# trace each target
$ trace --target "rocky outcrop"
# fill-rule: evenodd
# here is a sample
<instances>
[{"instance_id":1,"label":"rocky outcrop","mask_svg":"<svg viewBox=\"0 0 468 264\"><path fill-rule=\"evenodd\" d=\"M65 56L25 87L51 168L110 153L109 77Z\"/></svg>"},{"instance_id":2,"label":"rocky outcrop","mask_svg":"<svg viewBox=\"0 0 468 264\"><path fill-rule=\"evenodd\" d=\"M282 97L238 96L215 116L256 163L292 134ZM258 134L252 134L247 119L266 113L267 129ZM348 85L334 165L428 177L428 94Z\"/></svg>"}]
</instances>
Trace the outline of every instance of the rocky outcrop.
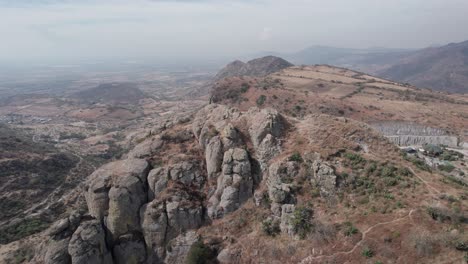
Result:
<instances>
[{"instance_id":1,"label":"rocky outcrop","mask_svg":"<svg viewBox=\"0 0 468 264\"><path fill-rule=\"evenodd\" d=\"M293 204L285 204L281 206L281 213L280 228L281 232L290 236L294 236L295 232L293 224L294 217L295 205Z\"/></svg>"},{"instance_id":2,"label":"rocky outcrop","mask_svg":"<svg viewBox=\"0 0 468 264\"><path fill-rule=\"evenodd\" d=\"M68 250L73 264L100 264L113 263L111 253L107 250L105 231L100 221L98 220L90 220L82 223L75 232L71 238L68 246Z\"/></svg>"},{"instance_id":3,"label":"rocky outcrop","mask_svg":"<svg viewBox=\"0 0 468 264\"><path fill-rule=\"evenodd\" d=\"M238 148L228 150L224 153L222 169L222 174L218 178L217 188L215 192L209 200L208 211L208 215L212 218L217 218L235 210L251 196L253 192L253 178L251 172L251 166L248 154L246 150Z\"/></svg>"},{"instance_id":4,"label":"rocky outcrop","mask_svg":"<svg viewBox=\"0 0 468 264\"><path fill-rule=\"evenodd\" d=\"M251 117L249 121L249 133L256 152L255 154L258 159L263 170L265 171L268 161L280 152L280 144L277 139L282 136L286 127L283 117L274 109L264 109L260 110L256 108L253 108L246 114Z\"/></svg>"},{"instance_id":5,"label":"rocky outcrop","mask_svg":"<svg viewBox=\"0 0 468 264\"><path fill-rule=\"evenodd\" d=\"M211 179L217 176L221 169L223 154L223 145L219 136L214 136L216 137L211 138L206 148L205 154L206 164L207 168L208 178Z\"/></svg>"},{"instance_id":6,"label":"rocky outcrop","mask_svg":"<svg viewBox=\"0 0 468 264\"><path fill-rule=\"evenodd\" d=\"M147 201L146 186L149 165L145 160L137 159L129 159L110 163L105 165L93 173L86 182L85 193L86 200L91 215L99 220L103 220L115 241L121 235L134 231L140 231L139 220L139 208Z\"/></svg>"},{"instance_id":7,"label":"rocky outcrop","mask_svg":"<svg viewBox=\"0 0 468 264\"><path fill-rule=\"evenodd\" d=\"M154 200L148 204L144 205L141 209L141 225L143 232L145 244L148 250L149 260L154 261L161 261L166 256L166 245L180 234L199 227L204 223L204 209L200 201L196 200L199 195L191 193L183 187L178 188L172 189L170 199L163 201Z\"/></svg>"},{"instance_id":8,"label":"rocky outcrop","mask_svg":"<svg viewBox=\"0 0 468 264\"><path fill-rule=\"evenodd\" d=\"M253 195L255 183L259 184L261 178L256 174L261 174L256 157L268 168L268 161L280 151L280 138L284 132L285 123L282 117L274 110L256 108L244 114L233 108L217 105L209 105L200 111L192 123L192 130L203 153L205 164L198 159L188 155L182 155L175 161L157 165L152 170L149 163L165 144L180 144L179 138L185 143L194 139L193 135L187 135L186 130L165 130L164 135L146 139L127 155L127 159L112 162L103 166L90 175L84 184L85 198L89 213L85 218L71 216L55 223L49 230L50 239L48 250L45 254L48 263L67 263L67 260L79 263L180 263L184 261L190 248L199 238L192 230L196 229L207 223L208 218L214 219L222 217L240 208ZM293 162L284 161L278 167L272 166L268 183L269 193L279 210L280 217L283 204L294 201L291 194L293 189L288 182L290 177L296 177L299 165ZM250 154L247 146L254 146ZM241 129L235 126L241 124Z\"/></svg>"},{"instance_id":9,"label":"rocky outcrop","mask_svg":"<svg viewBox=\"0 0 468 264\"><path fill-rule=\"evenodd\" d=\"M196 232L192 231L180 235L173 240L171 244L167 247L167 251L165 261L166 264L173 264L186 263L186 259L192 245L198 241L199 241L199 237Z\"/></svg>"},{"instance_id":10,"label":"rocky outcrop","mask_svg":"<svg viewBox=\"0 0 468 264\"><path fill-rule=\"evenodd\" d=\"M337 184L337 177L334 172L334 169L328 164L318 159L314 161L312 165L313 173L312 184L316 186L320 189L320 195L324 198L329 198L335 195Z\"/></svg>"},{"instance_id":11,"label":"rocky outcrop","mask_svg":"<svg viewBox=\"0 0 468 264\"><path fill-rule=\"evenodd\" d=\"M161 137L155 137L147 139L138 145L137 145L127 154L128 158L144 159L150 157L163 146L164 141L159 138Z\"/></svg>"},{"instance_id":12,"label":"rocky outcrop","mask_svg":"<svg viewBox=\"0 0 468 264\"><path fill-rule=\"evenodd\" d=\"M294 203L295 199L293 193L294 188L293 182L298 175L299 171L299 165L296 161L281 160L270 165L269 170L268 177L266 180L266 185L268 189L268 194L270 199L272 203L272 208L278 208L275 204L279 204L279 205L287 203Z\"/></svg>"}]
</instances>

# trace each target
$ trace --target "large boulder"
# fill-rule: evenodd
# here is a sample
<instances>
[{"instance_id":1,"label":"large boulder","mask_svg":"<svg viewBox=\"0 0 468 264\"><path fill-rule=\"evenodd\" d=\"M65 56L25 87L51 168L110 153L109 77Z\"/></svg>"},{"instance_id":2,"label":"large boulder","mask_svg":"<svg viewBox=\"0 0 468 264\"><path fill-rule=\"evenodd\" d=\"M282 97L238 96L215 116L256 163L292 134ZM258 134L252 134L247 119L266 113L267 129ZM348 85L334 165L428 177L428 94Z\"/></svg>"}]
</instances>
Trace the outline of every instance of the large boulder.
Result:
<instances>
[{"instance_id":1,"label":"large boulder","mask_svg":"<svg viewBox=\"0 0 468 264\"><path fill-rule=\"evenodd\" d=\"M241 204L245 202L253 193L253 179L251 171L251 165L247 151L240 148L233 148L235 149L230 149L224 153L222 169L222 174L218 177L217 184L217 188L214 194L210 197L208 207L208 213L211 218L216 218L221 217L225 214L233 211L239 208Z\"/></svg>"},{"instance_id":2,"label":"large boulder","mask_svg":"<svg viewBox=\"0 0 468 264\"><path fill-rule=\"evenodd\" d=\"M166 245L180 234L193 229L199 228L204 223L204 210L201 201L196 200L198 195L191 193L181 187L179 188L168 190L170 199L162 201L154 200L148 204L144 205L141 209L141 225L150 261L158 262L164 259L166 251Z\"/></svg>"},{"instance_id":3,"label":"large boulder","mask_svg":"<svg viewBox=\"0 0 468 264\"><path fill-rule=\"evenodd\" d=\"M269 161L274 157L280 153L281 149L278 138L282 136L286 127L284 119L276 110L268 108L260 110L257 108L251 108L246 115L250 117L249 122L249 134L255 150L255 155L259 162L261 170L264 171L267 169Z\"/></svg>"},{"instance_id":4,"label":"large boulder","mask_svg":"<svg viewBox=\"0 0 468 264\"><path fill-rule=\"evenodd\" d=\"M143 159L151 157L154 153L155 153L162 147L164 142L162 141L160 137L152 137L145 140L134 147L128 154L128 158L132 158Z\"/></svg>"},{"instance_id":5,"label":"large boulder","mask_svg":"<svg viewBox=\"0 0 468 264\"><path fill-rule=\"evenodd\" d=\"M170 244L167 248L167 251L165 259L165 264L173 264L186 263L187 256L190 250L191 246L199 240L199 237L195 231L190 231L180 235L173 239Z\"/></svg>"},{"instance_id":6,"label":"large boulder","mask_svg":"<svg viewBox=\"0 0 468 264\"><path fill-rule=\"evenodd\" d=\"M104 228L99 220L84 221L77 229L71 238L68 246L68 250L73 264L112 264L112 254L107 250L106 243L106 238Z\"/></svg>"},{"instance_id":7,"label":"large boulder","mask_svg":"<svg viewBox=\"0 0 468 264\"><path fill-rule=\"evenodd\" d=\"M216 137L211 138L209 142L206 147L205 154L206 163L208 176L209 179L216 177L221 170L222 161L223 157L223 145L219 136L214 136Z\"/></svg>"},{"instance_id":8,"label":"large boulder","mask_svg":"<svg viewBox=\"0 0 468 264\"><path fill-rule=\"evenodd\" d=\"M47 244L47 248L44 259L44 263L47 264L71 264L71 257L68 252L69 239L64 239L62 240L52 240Z\"/></svg>"},{"instance_id":9,"label":"large boulder","mask_svg":"<svg viewBox=\"0 0 468 264\"><path fill-rule=\"evenodd\" d=\"M202 186L205 180L204 176L202 175L200 165L195 161L191 162L185 161L171 166L169 171L169 175L171 180L180 182L186 185L194 185L198 187Z\"/></svg>"},{"instance_id":10,"label":"large boulder","mask_svg":"<svg viewBox=\"0 0 468 264\"><path fill-rule=\"evenodd\" d=\"M199 111L196 115L192 124L192 130L195 136L199 142L201 148L205 150L206 145L208 144L212 137L217 136L230 121L234 120L240 117L241 113L237 109L229 107L222 105L214 104L210 104Z\"/></svg>"},{"instance_id":11,"label":"large boulder","mask_svg":"<svg viewBox=\"0 0 468 264\"><path fill-rule=\"evenodd\" d=\"M158 198L158 194L160 194L167 186L169 178L170 178L169 173L169 169L165 167L159 167L150 171L147 178L149 190L148 188L148 200L151 201Z\"/></svg>"},{"instance_id":12,"label":"large boulder","mask_svg":"<svg viewBox=\"0 0 468 264\"><path fill-rule=\"evenodd\" d=\"M94 172L87 180L85 186L85 196L89 211L92 216L99 220L103 220L106 215L105 224L114 239L128 232L140 230L139 221L139 208L147 201L146 184L149 165L145 160L139 159L128 159L110 163L103 166Z\"/></svg>"},{"instance_id":13,"label":"large boulder","mask_svg":"<svg viewBox=\"0 0 468 264\"><path fill-rule=\"evenodd\" d=\"M298 162L293 161L289 161L286 159L272 163L269 168L268 172L268 176L266 182L267 187L269 196L272 203L277 203L281 204L286 203L291 203L294 201L294 197L292 196L294 187L292 183L298 175L300 168Z\"/></svg>"},{"instance_id":14,"label":"large boulder","mask_svg":"<svg viewBox=\"0 0 468 264\"><path fill-rule=\"evenodd\" d=\"M320 160L315 160L312 165L313 170L314 174L313 173L312 183L319 187L320 195L324 198L329 198L334 196L336 192L337 182L337 176L336 176L333 168L327 163Z\"/></svg>"},{"instance_id":15,"label":"large boulder","mask_svg":"<svg viewBox=\"0 0 468 264\"><path fill-rule=\"evenodd\" d=\"M269 134L276 138L281 136L285 128L284 118L275 110L270 108L259 110L257 108L253 108L248 111L247 116L251 116L250 121L249 133L253 143L254 147L258 148L267 135Z\"/></svg>"}]
</instances>

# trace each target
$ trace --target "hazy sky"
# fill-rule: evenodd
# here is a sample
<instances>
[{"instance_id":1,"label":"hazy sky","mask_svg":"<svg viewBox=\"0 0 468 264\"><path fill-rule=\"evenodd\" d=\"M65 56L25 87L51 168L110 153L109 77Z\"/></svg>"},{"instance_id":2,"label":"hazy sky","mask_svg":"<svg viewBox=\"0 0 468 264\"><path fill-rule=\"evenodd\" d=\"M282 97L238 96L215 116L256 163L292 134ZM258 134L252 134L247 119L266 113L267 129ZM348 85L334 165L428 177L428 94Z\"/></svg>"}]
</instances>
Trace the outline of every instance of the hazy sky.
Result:
<instances>
[{"instance_id":1,"label":"hazy sky","mask_svg":"<svg viewBox=\"0 0 468 264\"><path fill-rule=\"evenodd\" d=\"M130 0L126 1L112 0L0 0L0 61L32 59L41 60L60 58L70 59L83 57L90 58L126 57L130 58L151 57L214 57L224 55L228 56L263 51L294 51L313 45L325 45L356 48L375 47L412 48L468 40L468 0L264 0Z\"/></svg>"}]
</instances>

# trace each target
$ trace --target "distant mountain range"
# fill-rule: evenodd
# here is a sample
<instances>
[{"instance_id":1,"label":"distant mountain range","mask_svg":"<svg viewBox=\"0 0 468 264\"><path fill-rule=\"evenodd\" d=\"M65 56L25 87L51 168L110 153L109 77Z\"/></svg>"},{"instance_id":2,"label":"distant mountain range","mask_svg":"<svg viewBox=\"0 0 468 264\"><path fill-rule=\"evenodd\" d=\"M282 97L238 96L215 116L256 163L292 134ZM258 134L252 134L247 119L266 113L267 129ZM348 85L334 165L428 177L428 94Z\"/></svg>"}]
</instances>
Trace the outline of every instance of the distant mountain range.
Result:
<instances>
[{"instance_id":1,"label":"distant mountain range","mask_svg":"<svg viewBox=\"0 0 468 264\"><path fill-rule=\"evenodd\" d=\"M396 81L407 83L423 88L430 88L434 90L459 93L468 93L468 41L458 43L454 43L443 46L438 46L421 49L396 49L378 48L360 49L340 48L324 46L313 46L298 52L285 54L273 52L266 52L259 54L264 56L269 54L282 57L291 62L297 64L326 64L353 69Z\"/></svg>"}]
</instances>

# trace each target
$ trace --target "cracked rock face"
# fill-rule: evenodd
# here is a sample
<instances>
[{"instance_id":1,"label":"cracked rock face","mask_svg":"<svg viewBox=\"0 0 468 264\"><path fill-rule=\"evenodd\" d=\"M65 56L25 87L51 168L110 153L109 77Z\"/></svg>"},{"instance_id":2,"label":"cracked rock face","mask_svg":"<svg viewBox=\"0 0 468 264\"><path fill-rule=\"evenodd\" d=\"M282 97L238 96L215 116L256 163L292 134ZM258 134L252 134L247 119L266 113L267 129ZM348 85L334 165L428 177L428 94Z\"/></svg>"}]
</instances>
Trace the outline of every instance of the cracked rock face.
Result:
<instances>
[{"instance_id":1,"label":"cracked rock face","mask_svg":"<svg viewBox=\"0 0 468 264\"><path fill-rule=\"evenodd\" d=\"M251 116L250 121L249 133L253 144L262 170L265 171L267 168L268 161L278 154L281 151L280 144L277 140L283 133L286 127L282 117L275 109L265 109L259 110L256 108L252 108L246 115Z\"/></svg>"},{"instance_id":2,"label":"cracked rock face","mask_svg":"<svg viewBox=\"0 0 468 264\"><path fill-rule=\"evenodd\" d=\"M269 168L269 172L267 180L268 193L271 201L275 203L283 204L294 200L292 196L292 190L293 188L292 183L294 179L298 175L299 171L299 164L296 162L284 160L277 162L273 163Z\"/></svg>"},{"instance_id":3,"label":"cracked rock face","mask_svg":"<svg viewBox=\"0 0 468 264\"><path fill-rule=\"evenodd\" d=\"M165 261L166 264L173 264L186 263L186 259L192 245L198 241L199 237L195 231L190 231L180 235L173 240L170 246L167 251Z\"/></svg>"},{"instance_id":4,"label":"cracked rock face","mask_svg":"<svg viewBox=\"0 0 468 264\"><path fill-rule=\"evenodd\" d=\"M195 136L199 142L200 147L204 150L212 137L216 135L213 134L220 132L230 121L240 117L241 113L237 109L221 105L214 104L210 104L198 112L192 124L192 130Z\"/></svg>"},{"instance_id":5,"label":"cracked rock face","mask_svg":"<svg viewBox=\"0 0 468 264\"><path fill-rule=\"evenodd\" d=\"M250 122L249 133L251 137L253 143L255 147L259 147L264 139L269 134L275 137L280 137L285 127L281 116L276 110L268 108L260 110L254 108L247 113L248 116L252 115Z\"/></svg>"},{"instance_id":6,"label":"cracked rock face","mask_svg":"<svg viewBox=\"0 0 468 264\"><path fill-rule=\"evenodd\" d=\"M222 173L218 178L217 189L213 195L209 200L208 213L211 218L217 218L235 210L250 197L252 196L253 190L253 178L251 172L251 166L248 154L246 150L238 148L228 150L224 153L222 169Z\"/></svg>"},{"instance_id":7,"label":"cracked rock face","mask_svg":"<svg viewBox=\"0 0 468 264\"><path fill-rule=\"evenodd\" d=\"M319 160L313 161L312 167L314 174L313 180L320 190L320 195L325 198L331 197L335 195L337 183L337 177L334 172L334 170L331 166L326 163Z\"/></svg>"},{"instance_id":8,"label":"cracked rock face","mask_svg":"<svg viewBox=\"0 0 468 264\"><path fill-rule=\"evenodd\" d=\"M141 212L143 234L147 249L149 250L150 260L157 261L164 259L166 252L166 246L169 241L177 237L179 234L189 230L199 228L203 223L203 207L200 205L192 203L181 197L174 196L173 201L163 202L154 201L142 207Z\"/></svg>"},{"instance_id":9,"label":"cracked rock face","mask_svg":"<svg viewBox=\"0 0 468 264\"><path fill-rule=\"evenodd\" d=\"M295 235L294 228L293 224L292 224L294 216L295 206L294 204L285 204L281 206L281 218L280 226L281 232L290 235L288 236L293 236Z\"/></svg>"},{"instance_id":10,"label":"cracked rock face","mask_svg":"<svg viewBox=\"0 0 468 264\"><path fill-rule=\"evenodd\" d=\"M71 257L72 263L77 264L102 264L113 263L111 255L106 246L105 233L100 221L96 220L92 220L81 223L71 238L68 247L68 251Z\"/></svg>"},{"instance_id":11,"label":"cracked rock face","mask_svg":"<svg viewBox=\"0 0 468 264\"><path fill-rule=\"evenodd\" d=\"M139 208L146 197L143 197L149 165L145 160L139 159L127 159L106 164L91 174L85 184L85 196L90 214L97 219L102 219L109 214L110 208L114 214L111 218L111 226L114 219L127 218L122 220L128 221L132 227L138 219L131 218L135 216L135 209L127 206ZM128 213L130 217L123 215ZM124 211L128 208L128 212Z\"/></svg>"},{"instance_id":12,"label":"cracked rock face","mask_svg":"<svg viewBox=\"0 0 468 264\"><path fill-rule=\"evenodd\" d=\"M68 249L69 239L65 239L67 240L61 240L57 241L53 240L47 245L47 250L45 255L44 262L47 264L66 264L71 263L71 258L68 252Z\"/></svg>"}]
</instances>

